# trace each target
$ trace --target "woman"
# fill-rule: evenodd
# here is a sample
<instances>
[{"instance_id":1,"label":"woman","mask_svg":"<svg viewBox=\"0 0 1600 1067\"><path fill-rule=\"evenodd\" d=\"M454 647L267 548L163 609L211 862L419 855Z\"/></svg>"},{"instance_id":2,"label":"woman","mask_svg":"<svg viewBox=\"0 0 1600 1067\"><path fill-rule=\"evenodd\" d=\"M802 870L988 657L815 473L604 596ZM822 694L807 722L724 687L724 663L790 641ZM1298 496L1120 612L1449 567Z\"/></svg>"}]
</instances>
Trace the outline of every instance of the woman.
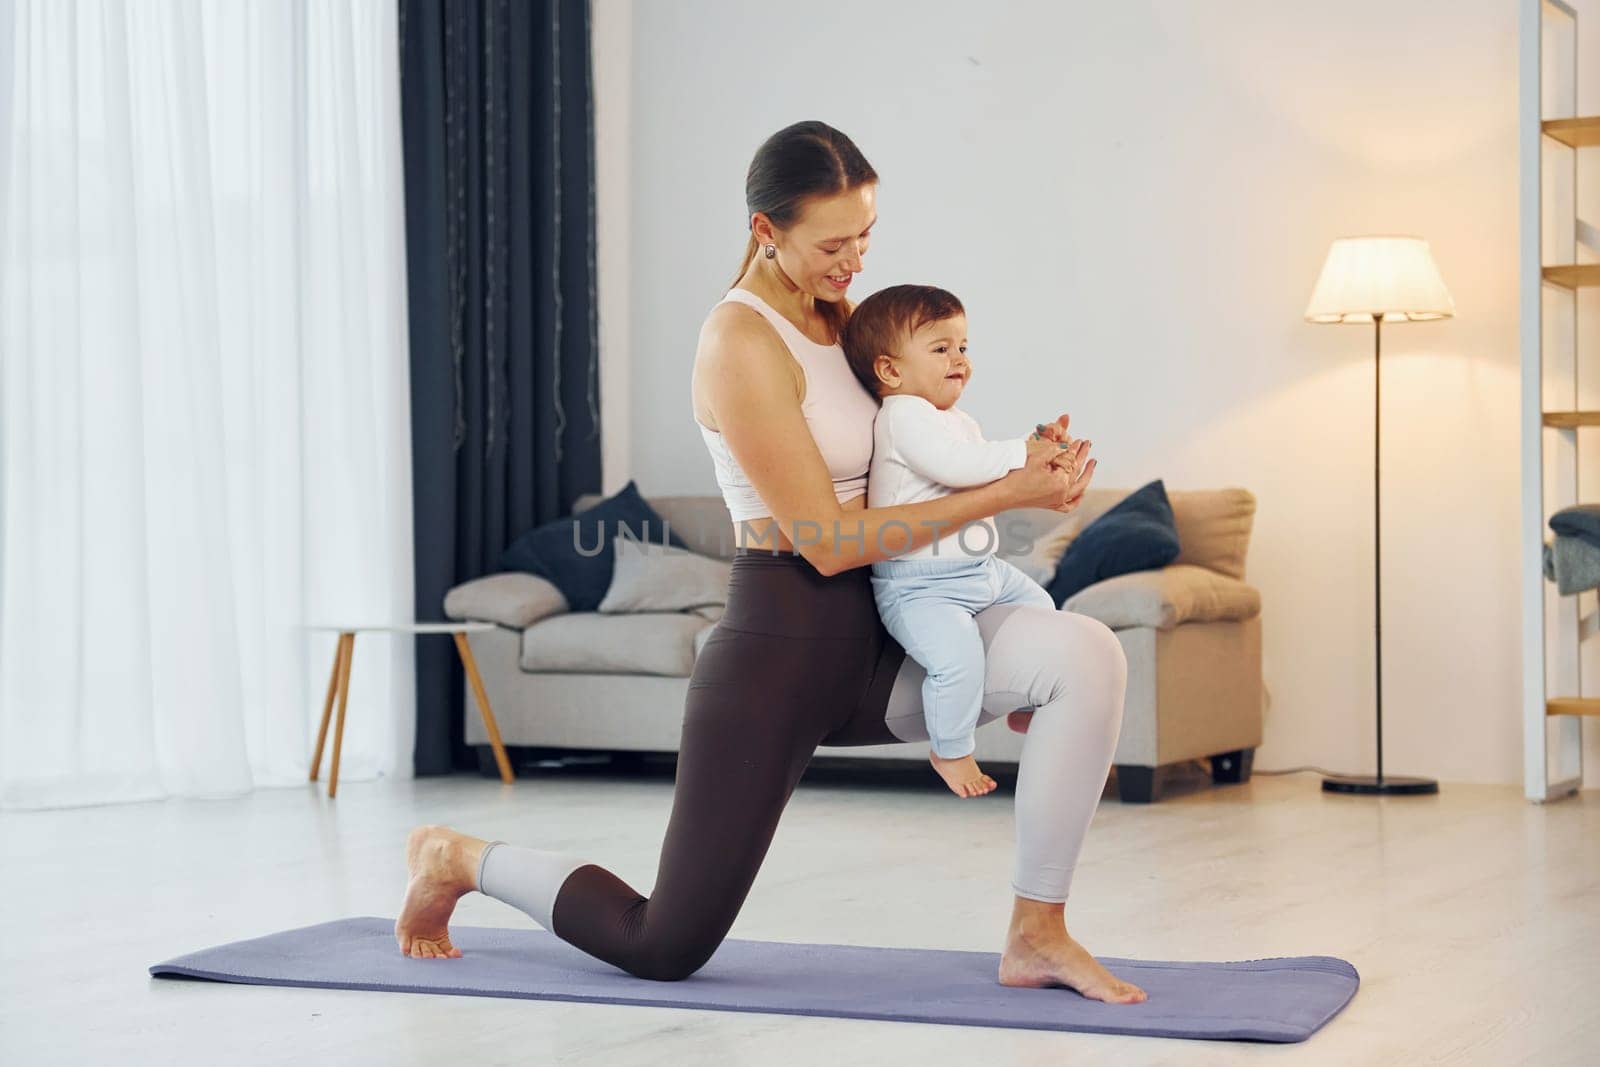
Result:
<instances>
[{"instance_id":1,"label":"woman","mask_svg":"<svg viewBox=\"0 0 1600 1067\"><path fill-rule=\"evenodd\" d=\"M1054 462L1042 456L986 485L914 505L866 509L865 486L876 406L847 367L837 336L850 310L845 294L862 265L874 216L876 173L846 136L822 123L788 126L761 145L746 179L752 233L739 278L703 325L692 380L693 408L736 527L727 609L697 658L689 685L671 814L652 897L645 898L604 869L580 858L471 837L442 827L418 827L406 843L410 882L395 932L402 951L419 958L459 956L446 931L456 899L475 889L519 908L566 941L641 978L682 980L704 964L728 932L759 869L783 809L817 745L863 745L927 739L920 705L923 671L883 629L871 591L869 564L929 543L938 532L1018 506L1075 509L1094 472L1086 444L1066 436L1067 416L1040 429L1068 446ZM985 723L1005 714L1027 735L1018 773L1013 911L998 975L1004 985L1072 987L1088 998L1117 1003L1140 1003L1144 991L1113 976L1067 934L1063 915L1071 876L1113 757L1122 715L1126 665L1118 640L1102 623L1067 612L1003 604L977 615L986 651Z\"/></svg>"}]
</instances>

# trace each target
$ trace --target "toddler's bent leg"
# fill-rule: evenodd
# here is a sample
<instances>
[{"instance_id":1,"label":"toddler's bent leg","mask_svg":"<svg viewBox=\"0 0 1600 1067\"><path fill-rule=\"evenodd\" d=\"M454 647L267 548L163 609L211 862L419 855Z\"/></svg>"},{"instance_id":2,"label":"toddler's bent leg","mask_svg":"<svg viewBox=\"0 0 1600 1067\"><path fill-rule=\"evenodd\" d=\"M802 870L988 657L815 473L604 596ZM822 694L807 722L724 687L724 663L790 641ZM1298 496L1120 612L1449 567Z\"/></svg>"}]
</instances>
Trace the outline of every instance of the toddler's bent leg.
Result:
<instances>
[{"instance_id":1,"label":"toddler's bent leg","mask_svg":"<svg viewBox=\"0 0 1600 1067\"><path fill-rule=\"evenodd\" d=\"M994 569L998 578L999 591L995 599L995 604L1014 604L1053 610L1057 607L1050 594L1038 583L1014 565L999 557L991 557L990 564Z\"/></svg>"},{"instance_id":2,"label":"toddler's bent leg","mask_svg":"<svg viewBox=\"0 0 1600 1067\"><path fill-rule=\"evenodd\" d=\"M983 641L971 611L957 603L926 596L903 600L892 613L884 613L885 626L910 656L923 666L922 707L933 752L942 759L953 760L971 755L975 746L973 735L982 709L985 674L985 657Z\"/></svg>"}]
</instances>

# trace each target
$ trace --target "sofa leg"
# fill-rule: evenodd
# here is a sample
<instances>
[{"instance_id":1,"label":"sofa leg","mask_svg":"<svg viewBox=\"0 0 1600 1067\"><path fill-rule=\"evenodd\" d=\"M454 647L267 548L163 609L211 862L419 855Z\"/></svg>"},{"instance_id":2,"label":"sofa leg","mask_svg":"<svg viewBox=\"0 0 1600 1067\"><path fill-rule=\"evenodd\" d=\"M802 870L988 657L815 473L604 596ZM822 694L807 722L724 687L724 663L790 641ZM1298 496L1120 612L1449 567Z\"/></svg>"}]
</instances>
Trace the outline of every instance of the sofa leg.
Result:
<instances>
[{"instance_id":1,"label":"sofa leg","mask_svg":"<svg viewBox=\"0 0 1600 1067\"><path fill-rule=\"evenodd\" d=\"M473 747L480 776L491 778L500 779L501 775L492 744L474 745ZM508 749L508 754L514 766L516 761L513 754Z\"/></svg>"},{"instance_id":2,"label":"sofa leg","mask_svg":"<svg viewBox=\"0 0 1600 1067\"><path fill-rule=\"evenodd\" d=\"M1131 765L1116 765L1116 773L1120 800L1124 803L1152 803L1159 799L1160 789L1160 768Z\"/></svg>"},{"instance_id":3,"label":"sofa leg","mask_svg":"<svg viewBox=\"0 0 1600 1067\"><path fill-rule=\"evenodd\" d=\"M1250 780L1253 764L1254 747L1218 754L1210 757L1212 776L1214 784L1223 784L1244 783Z\"/></svg>"},{"instance_id":4,"label":"sofa leg","mask_svg":"<svg viewBox=\"0 0 1600 1067\"><path fill-rule=\"evenodd\" d=\"M612 770L633 775L642 774L647 768L645 753L631 750L617 750L609 753L609 765Z\"/></svg>"}]
</instances>

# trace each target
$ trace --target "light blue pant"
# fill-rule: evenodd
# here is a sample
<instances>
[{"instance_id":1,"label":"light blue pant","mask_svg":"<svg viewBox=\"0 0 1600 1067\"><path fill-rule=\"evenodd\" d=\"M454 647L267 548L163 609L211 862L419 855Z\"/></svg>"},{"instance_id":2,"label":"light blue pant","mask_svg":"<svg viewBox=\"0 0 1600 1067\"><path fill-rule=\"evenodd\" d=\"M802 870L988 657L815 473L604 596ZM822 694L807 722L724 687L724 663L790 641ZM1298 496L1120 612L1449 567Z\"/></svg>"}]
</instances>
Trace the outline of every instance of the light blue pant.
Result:
<instances>
[{"instance_id":1,"label":"light blue pant","mask_svg":"<svg viewBox=\"0 0 1600 1067\"><path fill-rule=\"evenodd\" d=\"M974 616L991 605L1012 603L1056 609L1051 596L1036 582L1002 558L988 555L958 558L889 560L872 563L871 587L885 628L926 672L921 694L932 751L942 758L961 758L974 751L974 733L981 711L985 679L984 647Z\"/></svg>"}]
</instances>

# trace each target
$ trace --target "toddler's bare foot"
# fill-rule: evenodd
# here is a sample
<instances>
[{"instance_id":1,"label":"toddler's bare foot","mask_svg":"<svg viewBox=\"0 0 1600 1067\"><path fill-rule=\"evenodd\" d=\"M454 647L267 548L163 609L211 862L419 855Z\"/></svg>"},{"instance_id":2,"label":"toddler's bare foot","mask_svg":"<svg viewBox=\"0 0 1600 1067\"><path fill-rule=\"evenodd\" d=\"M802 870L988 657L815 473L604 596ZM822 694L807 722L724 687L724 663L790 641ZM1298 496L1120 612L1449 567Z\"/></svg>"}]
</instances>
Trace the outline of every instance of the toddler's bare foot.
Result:
<instances>
[{"instance_id":1,"label":"toddler's bare foot","mask_svg":"<svg viewBox=\"0 0 1600 1067\"><path fill-rule=\"evenodd\" d=\"M410 877L402 909L395 926L395 933L401 952L415 958L458 958L463 954L451 943L448 933L448 922L460 897L475 888L475 853L481 853L483 842L440 826L421 826L411 831L406 844L407 867Z\"/></svg>"},{"instance_id":2,"label":"toddler's bare foot","mask_svg":"<svg viewBox=\"0 0 1600 1067\"><path fill-rule=\"evenodd\" d=\"M982 795L993 791L997 786L996 781L982 772L974 757L970 755L953 759L944 759L930 752L930 762L936 771L956 795L965 798Z\"/></svg>"},{"instance_id":3,"label":"toddler's bare foot","mask_svg":"<svg viewBox=\"0 0 1600 1067\"><path fill-rule=\"evenodd\" d=\"M1011 711L1007 717L1007 725L1013 732L1022 733L1027 733L1034 712L1030 710L1024 711Z\"/></svg>"},{"instance_id":4,"label":"toddler's bare foot","mask_svg":"<svg viewBox=\"0 0 1600 1067\"><path fill-rule=\"evenodd\" d=\"M1075 990L1086 998L1114 1004L1135 1004L1144 1002L1148 996L1140 987L1115 977L1066 932L1058 911L1054 915L1025 918L1014 915L999 969L999 980L1002 985L1035 988L1062 986Z\"/></svg>"}]
</instances>

